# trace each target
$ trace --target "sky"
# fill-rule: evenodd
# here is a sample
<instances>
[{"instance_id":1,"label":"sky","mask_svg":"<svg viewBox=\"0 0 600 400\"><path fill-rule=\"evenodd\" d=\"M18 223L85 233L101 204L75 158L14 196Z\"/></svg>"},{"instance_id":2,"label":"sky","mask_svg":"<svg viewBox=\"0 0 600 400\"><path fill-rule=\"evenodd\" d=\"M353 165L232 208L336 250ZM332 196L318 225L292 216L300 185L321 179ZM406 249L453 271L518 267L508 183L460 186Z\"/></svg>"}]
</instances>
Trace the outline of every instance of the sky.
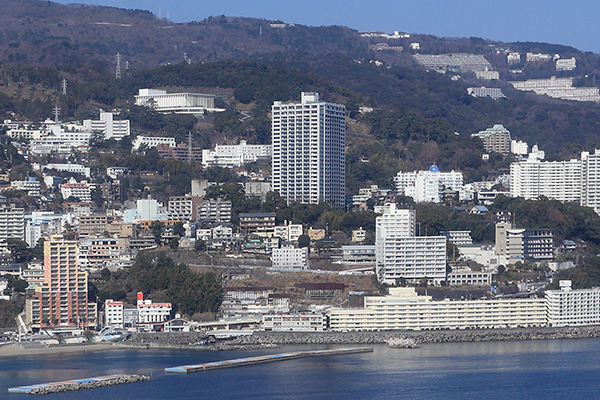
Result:
<instances>
[{"instance_id":1,"label":"sky","mask_svg":"<svg viewBox=\"0 0 600 400\"><path fill-rule=\"evenodd\" d=\"M600 0L456 0L452 1L438 0L306 0L297 1L279 0L217 0L201 2L197 0L91 0L70 1L59 0L61 4L76 3L100 5L131 9L143 9L176 22L200 21L208 17L221 15L262 18L312 26L333 25L343 25L360 31L377 30L389 33L400 31L411 33L430 34L443 37L469 37L474 36L503 42L526 41L545 42L572 46L580 50L600 53Z\"/></svg>"}]
</instances>

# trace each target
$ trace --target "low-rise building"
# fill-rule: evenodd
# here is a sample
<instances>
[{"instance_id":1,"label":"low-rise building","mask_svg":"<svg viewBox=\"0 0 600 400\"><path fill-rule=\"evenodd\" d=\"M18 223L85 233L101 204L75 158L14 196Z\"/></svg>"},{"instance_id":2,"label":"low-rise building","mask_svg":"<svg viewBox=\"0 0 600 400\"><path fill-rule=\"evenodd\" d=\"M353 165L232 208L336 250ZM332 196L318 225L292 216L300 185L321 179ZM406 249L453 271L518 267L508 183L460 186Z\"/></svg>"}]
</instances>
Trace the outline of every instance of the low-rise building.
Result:
<instances>
[{"instance_id":1,"label":"low-rise building","mask_svg":"<svg viewBox=\"0 0 600 400\"><path fill-rule=\"evenodd\" d=\"M553 327L570 326L597 325L600 324L600 288L583 289L571 290L571 281L567 280L560 280L560 290L549 290L545 292L548 317L548 325Z\"/></svg>"},{"instance_id":2,"label":"low-rise building","mask_svg":"<svg viewBox=\"0 0 600 400\"><path fill-rule=\"evenodd\" d=\"M285 270L305 270L309 268L309 251L308 247L300 248L284 247L282 248L278 248L272 249L272 267L276 269Z\"/></svg>"},{"instance_id":3,"label":"low-rise building","mask_svg":"<svg viewBox=\"0 0 600 400\"><path fill-rule=\"evenodd\" d=\"M323 314L317 313L309 313L307 314L290 314L264 315L262 318L262 326L265 331L280 331L303 332L324 331L326 328L326 318Z\"/></svg>"},{"instance_id":4,"label":"low-rise building","mask_svg":"<svg viewBox=\"0 0 600 400\"><path fill-rule=\"evenodd\" d=\"M259 236L266 237L273 236L275 225L276 213L239 213L240 227L246 234L255 234Z\"/></svg>"},{"instance_id":5,"label":"low-rise building","mask_svg":"<svg viewBox=\"0 0 600 400\"><path fill-rule=\"evenodd\" d=\"M150 300L144 300L143 292L138 292L137 297L137 301L138 323L144 324L151 323L162 322L167 321L170 317L172 309L172 303L154 303Z\"/></svg>"},{"instance_id":6,"label":"low-rise building","mask_svg":"<svg viewBox=\"0 0 600 400\"><path fill-rule=\"evenodd\" d=\"M110 325L123 326L124 320L124 305L122 301L115 301L111 299L106 299L104 306L104 325Z\"/></svg>"},{"instance_id":7,"label":"low-rise building","mask_svg":"<svg viewBox=\"0 0 600 400\"><path fill-rule=\"evenodd\" d=\"M389 288L390 295L384 296L365 296L363 309L330 309L329 314L329 322L331 331L413 330L458 329L535 327L546 325L546 301L542 298L526 298L479 300L453 300L435 301L429 296L419 296L414 288L399 288Z\"/></svg>"}]
</instances>

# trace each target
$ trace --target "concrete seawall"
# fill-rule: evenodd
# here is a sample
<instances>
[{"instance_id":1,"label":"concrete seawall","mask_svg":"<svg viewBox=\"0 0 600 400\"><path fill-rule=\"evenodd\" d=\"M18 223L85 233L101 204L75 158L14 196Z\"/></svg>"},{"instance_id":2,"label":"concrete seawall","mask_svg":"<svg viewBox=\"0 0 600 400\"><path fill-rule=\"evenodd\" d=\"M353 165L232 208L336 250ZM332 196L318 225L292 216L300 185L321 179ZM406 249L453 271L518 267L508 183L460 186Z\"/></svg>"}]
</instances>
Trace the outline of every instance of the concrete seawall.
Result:
<instances>
[{"instance_id":1,"label":"concrete seawall","mask_svg":"<svg viewBox=\"0 0 600 400\"><path fill-rule=\"evenodd\" d=\"M385 344L391 339L412 338L416 344L427 343L460 342L503 341L532 340L568 339L581 338L595 338L600 337L600 326L592 326L594 327L540 328L469 330L411 331L359 332L309 332L305 333L293 332L256 332L252 335L240 337L230 343L234 345L271 345L316 344Z\"/></svg>"}]
</instances>

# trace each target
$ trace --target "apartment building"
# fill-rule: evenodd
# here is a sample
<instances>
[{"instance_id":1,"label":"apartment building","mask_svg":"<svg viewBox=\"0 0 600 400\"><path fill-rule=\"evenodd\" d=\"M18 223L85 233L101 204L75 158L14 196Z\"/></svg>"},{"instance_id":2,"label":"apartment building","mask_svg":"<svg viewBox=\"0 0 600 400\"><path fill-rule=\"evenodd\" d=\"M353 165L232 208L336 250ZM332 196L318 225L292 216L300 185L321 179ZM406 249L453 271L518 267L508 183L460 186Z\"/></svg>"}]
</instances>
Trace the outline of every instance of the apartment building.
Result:
<instances>
[{"instance_id":1,"label":"apartment building","mask_svg":"<svg viewBox=\"0 0 600 400\"><path fill-rule=\"evenodd\" d=\"M305 270L309 268L309 251L308 247L301 248L285 247L280 248L272 248L272 267L276 269L285 270Z\"/></svg>"},{"instance_id":2,"label":"apartment building","mask_svg":"<svg viewBox=\"0 0 600 400\"><path fill-rule=\"evenodd\" d=\"M215 199L206 199L201 202L197 207L197 220L201 221L205 220L217 222L231 222L232 202L229 200L225 200L221 198Z\"/></svg>"},{"instance_id":3,"label":"apartment building","mask_svg":"<svg viewBox=\"0 0 600 400\"><path fill-rule=\"evenodd\" d=\"M505 264L528 260L552 260L554 257L554 238L552 232L548 229L515 229L511 222L497 222L495 229L495 247L496 253L499 257L500 263Z\"/></svg>"},{"instance_id":4,"label":"apartment building","mask_svg":"<svg viewBox=\"0 0 600 400\"><path fill-rule=\"evenodd\" d=\"M6 243L5 244L6 239L16 239L25 240L25 221L24 208L15 207L14 203L10 205L5 205L0 207L0 250L7 252Z\"/></svg>"},{"instance_id":5,"label":"apartment building","mask_svg":"<svg viewBox=\"0 0 600 400\"><path fill-rule=\"evenodd\" d=\"M345 208L345 106L321 101L317 93L302 92L301 103L289 103L275 102L272 107L272 144L273 148L272 165L272 178L273 190L277 192L289 203L303 203L316 204L327 201L335 208Z\"/></svg>"},{"instance_id":6,"label":"apartment building","mask_svg":"<svg viewBox=\"0 0 600 400\"><path fill-rule=\"evenodd\" d=\"M399 172L395 178L396 187L398 192L412 198L417 202L427 202L440 203L444 189L450 189L454 191L460 190L463 185L463 177L462 173L454 171L448 172L440 172L437 166L433 165L426 171Z\"/></svg>"},{"instance_id":7,"label":"apartment building","mask_svg":"<svg viewBox=\"0 0 600 400\"><path fill-rule=\"evenodd\" d=\"M415 330L458 329L534 327L546 325L546 301L542 298L476 300L453 300L435 301L429 296L421 296L417 294L414 288L389 288L390 295L384 296L365 296L363 309L331 309L329 313L330 331Z\"/></svg>"},{"instance_id":8,"label":"apartment building","mask_svg":"<svg viewBox=\"0 0 600 400\"><path fill-rule=\"evenodd\" d=\"M51 236L44 244L44 284L36 287L34 297L26 301L26 319L32 330L46 327L93 327L97 325L97 311L96 304L88 301L88 277L87 272L81 270L77 262L78 247L76 241L65 240L62 236Z\"/></svg>"},{"instance_id":9,"label":"apartment building","mask_svg":"<svg viewBox=\"0 0 600 400\"><path fill-rule=\"evenodd\" d=\"M123 326L124 320L124 305L122 301L115 301L111 299L106 299L104 305L104 326Z\"/></svg>"},{"instance_id":10,"label":"apartment building","mask_svg":"<svg viewBox=\"0 0 600 400\"><path fill-rule=\"evenodd\" d=\"M548 325L553 327L570 326L596 325L600 324L600 288L583 289L573 290L571 287L571 281L567 280L562 280L559 282L560 290L549 290L545 293L547 305L548 321Z\"/></svg>"},{"instance_id":11,"label":"apartment building","mask_svg":"<svg viewBox=\"0 0 600 400\"><path fill-rule=\"evenodd\" d=\"M136 136L132 143L132 152L139 150L142 147L150 148L154 148L160 145L166 145L170 147L176 147L176 143L174 138L170 137L154 137L140 136Z\"/></svg>"},{"instance_id":12,"label":"apartment building","mask_svg":"<svg viewBox=\"0 0 600 400\"><path fill-rule=\"evenodd\" d=\"M511 140L510 133L502 124L497 124L492 127L471 135L472 137L481 139L484 148L486 152L496 152L505 155L509 154L511 150Z\"/></svg>"},{"instance_id":13,"label":"apartment building","mask_svg":"<svg viewBox=\"0 0 600 400\"><path fill-rule=\"evenodd\" d=\"M214 150L206 149L202 150L202 161L203 167L207 168L212 166L225 167L239 167L246 163L254 162L260 159L266 159L271 157L272 153L272 145L249 145L246 141L242 140L239 145L216 145Z\"/></svg>"},{"instance_id":14,"label":"apartment building","mask_svg":"<svg viewBox=\"0 0 600 400\"><path fill-rule=\"evenodd\" d=\"M114 116L113 113L107 112L100 110L99 120L83 120L83 127L85 131L101 134L105 140L112 139L119 141L125 136L130 136L130 120L114 120Z\"/></svg>"}]
</instances>

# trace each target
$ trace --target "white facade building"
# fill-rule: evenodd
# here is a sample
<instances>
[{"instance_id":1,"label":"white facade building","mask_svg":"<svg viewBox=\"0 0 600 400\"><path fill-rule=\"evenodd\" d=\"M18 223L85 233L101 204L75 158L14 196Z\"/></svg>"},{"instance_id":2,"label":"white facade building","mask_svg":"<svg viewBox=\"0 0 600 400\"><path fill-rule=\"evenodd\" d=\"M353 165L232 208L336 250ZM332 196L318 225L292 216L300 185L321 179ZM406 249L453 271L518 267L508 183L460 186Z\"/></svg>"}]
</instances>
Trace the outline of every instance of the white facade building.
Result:
<instances>
[{"instance_id":1,"label":"white facade building","mask_svg":"<svg viewBox=\"0 0 600 400\"><path fill-rule=\"evenodd\" d=\"M154 148L161 144L166 145L170 147L176 147L176 143L174 138L170 137L154 137L140 136L136 136L132 144L132 152L140 149L140 147L144 146L147 148Z\"/></svg>"},{"instance_id":2,"label":"white facade building","mask_svg":"<svg viewBox=\"0 0 600 400\"><path fill-rule=\"evenodd\" d=\"M317 204L321 202L328 202L335 208L345 208L345 106L321 101L317 93L302 92L301 103L289 103L275 102L272 107L272 144L273 148L272 165L272 176L273 190L277 192L289 203L297 202L302 203Z\"/></svg>"},{"instance_id":3,"label":"white facade building","mask_svg":"<svg viewBox=\"0 0 600 400\"><path fill-rule=\"evenodd\" d=\"M98 132L102 134L104 139L107 140L113 138L118 141L124 137L130 135L130 120L113 120L113 113L107 112L100 110L100 116L99 120L84 120L83 123L84 130L88 132Z\"/></svg>"},{"instance_id":4,"label":"white facade building","mask_svg":"<svg viewBox=\"0 0 600 400\"><path fill-rule=\"evenodd\" d=\"M310 332L317 331L321 332L325 330L326 326L326 319L324 315L319 313L309 313L305 314L289 314L263 315L262 320L262 326L265 331Z\"/></svg>"},{"instance_id":5,"label":"white facade building","mask_svg":"<svg viewBox=\"0 0 600 400\"><path fill-rule=\"evenodd\" d=\"M387 212L376 218L376 272L381 283L394 284L398 278L413 281L418 281L423 278L428 278L438 285L446 279L446 236L415 236L416 214L414 210L397 210L393 202Z\"/></svg>"},{"instance_id":6,"label":"white facade building","mask_svg":"<svg viewBox=\"0 0 600 400\"><path fill-rule=\"evenodd\" d=\"M118 326L122 326L124 322L124 306L122 301L115 301L111 299L106 299L104 306L104 325L107 326L111 325L112 326L116 325Z\"/></svg>"},{"instance_id":7,"label":"white facade building","mask_svg":"<svg viewBox=\"0 0 600 400\"><path fill-rule=\"evenodd\" d=\"M536 298L516 299L468 300L453 300L435 301L429 296L419 296L413 288L389 288L390 295L377 297L367 296L364 300L364 309L331 309L329 313L330 330L335 331L413 330L457 329L534 327L546 325L546 307L545 300Z\"/></svg>"},{"instance_id":8,"label":"white facade building","mask_svg":"<svg viewBox=\"0 0 600 400\"><path fill-rule=\"evenodd\" d=\"M78 198L80 202L89 203L91 202L91 192L94 186L90 184L86 181L76 182L72 177L69 182L61 185L60 188L62 197L66 200L71 197Z\"/></svg>"},{"instance_id":9,"label":"white facade building","mask_svg":"<svg viewBox=\"0 0 600 400\"><path fill-rule=\"evenodd\" d=\"M35 197L39 197L41 193L40 194L41 186L41 182L37 181L35 177L31 177L24 181L10 181L11 188L21 191L26 192L28 196Z\"/></svg>"},{"instance_id":10,"label":"white facade building","mask_svg":"<svg viewBox=\"0 0 600 400\"><path fill-rule=\"evenodd\" d=\"M443 189L451 189L458 192L463 186L463 177L462 173L454 171L448 172L440 172L437 166L433 165L427 171L399 172L395 179L396 187L398 192L412 198L417 202L429 202L440 203L442 195Z\"/></svg>"},{"instance_id":11,"label":"white facade building","mask_svg":"<svg viewBox=\"0 0 600 400\"><path fill-rule=\"evenodd\" d=\"M272 267L276 269L287 270L305 270L309 268L309 251L308 247L300 248L284 247L279 249L275 248L272 251Z\"/></svg>"},{"instance_id":12,"label":"white facade building","mask_svg":"<svg viewBox=\"0 0 600 400\"><path fill-rule=\"evenodd\" d=\"M86 167L82 165L78 164L58 164L50 163L52 164L39 165L40 169L45 170L51 170L62 171L80 174L90 179L90 167Z\"/></svg>"},{"instance_id":13,"label":"white facade building","mask_svg":"<svg viewBox=\"0 0 600 400\"><path fill-rule=\"evenodd\" d=\"M165 90L149 89L139 89L138 95L135 96L135 105L152 108L159 112L167 113L196 114L206 111L222 111L224 110L215 108L215 100L216 96L211 94L183 93L169 93Z\"/></svg>"},{"instance_id":14,"label":"white facade building","mask_svg":"<svg viewBox=\"0 0 600 400\"><path fill-rule=\"evenodd\" d=\"M170 317L172 309L172 303L154 303L150 300L144 300L143 293L139 292L137 293L137 299L138 323L154 323L167 321Z\"/></svg>"},{"instance_id":15,"label":"white facade building","mask_svg":"<svg viewBox=\"0 0 600 400\"><path fill-rule=\"evenodd\" d=\"M560 283L560 290L549 290L545 292L548 317L548 325L553 327L570 326L595 325L600 324L600 288L571 290L571 281L563 279Z\"/></svg>"},{"instance_id":16,"label":"white facade building","mask_svg":"<svg viewBox=\"0 0 600 400\"><path fill-rule=\"evenodd\" d=\"M261 158L269 158L272 154L272 145L248 145L246 141L242 140L239 145L216 145L214 151L206 149L202 150L202 161L203 167L207 168L212 166L227 167L238 167L246 163L254 162Z\"/></svg>"}]
</instances>

